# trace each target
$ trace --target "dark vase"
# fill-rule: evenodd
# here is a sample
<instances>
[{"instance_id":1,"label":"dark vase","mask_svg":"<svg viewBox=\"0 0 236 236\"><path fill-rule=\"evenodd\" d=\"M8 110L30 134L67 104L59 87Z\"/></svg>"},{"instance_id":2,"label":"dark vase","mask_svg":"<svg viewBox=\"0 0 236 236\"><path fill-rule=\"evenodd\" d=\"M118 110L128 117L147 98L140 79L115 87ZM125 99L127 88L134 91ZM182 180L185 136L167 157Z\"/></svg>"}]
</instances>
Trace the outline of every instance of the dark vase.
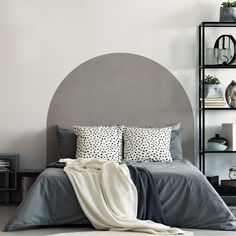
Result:
<instances>
[{"instance_id":1,"label":"dark vase","mask_svg":"<svg viewBox=\"0 0 236 236\"><path fill-rule=\"evenodd\" d=\"M227 87L225 92L225 96L228 106L232 108L236 108L236 81L234 80L232 80L232 81Z\"/></svg>"},{"instance_id":2,"label":"dark vase","mask_svg":"<svg viewBox=\"0 0 236 236\"><path fill-rule=\"evenodd\" d=\"M226 139L220 136L220 134L215 134L215 137L213 137L209 139L207 144L208 150L213 151L223 151L227 149L228 147L228 143Z\"/></svg>"}]
</instances>

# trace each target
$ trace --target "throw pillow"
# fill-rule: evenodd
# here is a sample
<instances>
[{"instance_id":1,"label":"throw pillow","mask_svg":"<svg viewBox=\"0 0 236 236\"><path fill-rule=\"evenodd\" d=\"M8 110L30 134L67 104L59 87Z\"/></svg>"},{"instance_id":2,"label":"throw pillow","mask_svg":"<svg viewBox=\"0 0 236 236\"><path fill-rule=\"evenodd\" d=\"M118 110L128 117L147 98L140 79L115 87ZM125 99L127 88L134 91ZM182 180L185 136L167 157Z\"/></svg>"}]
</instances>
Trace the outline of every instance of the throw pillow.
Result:
<instances>
[{"instance_id":1,"label":"throw pillow","mask_svg":"<svg viewBox=\"0 0 236 236\"><path fill-rule=\"evenodd\" d=\"M146 128L128 127L124 127L123 135L124 137L124 160L127 161L145 162L146 161L162 161L160 162L168 161L172 161L170 150L170 142L172 127L158 128Z\"/></svg>"},{"instance_id":2,"label":"throw pillow","mask_svg":"<svg viewBox=\"0 0 236 236\"><path fill-rule=\"evenodd\" d=\"M110 160L117 162L121 162L122 152L122 127L118 126L114 126L110 127L104 126L91 127L87 126L74 126L74 131L77 137L77 141L76 158L90 158Z\"/></svg>"}]
</instances>

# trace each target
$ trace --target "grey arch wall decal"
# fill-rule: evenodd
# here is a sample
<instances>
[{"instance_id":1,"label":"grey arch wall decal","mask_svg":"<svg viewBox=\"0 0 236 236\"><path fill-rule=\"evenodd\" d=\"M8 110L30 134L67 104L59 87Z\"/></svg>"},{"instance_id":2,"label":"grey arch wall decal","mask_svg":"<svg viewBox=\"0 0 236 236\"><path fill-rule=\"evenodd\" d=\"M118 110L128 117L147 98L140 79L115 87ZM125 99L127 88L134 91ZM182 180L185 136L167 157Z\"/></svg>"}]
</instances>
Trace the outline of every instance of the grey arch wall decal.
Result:
<instances>
[{"instance_id":1,"label":"grey arch wall decal","mask_svg":"<svg viewBox=\"0 0 236 236\"><path fill-rule=\"evenodd\" d=\"M70 129L74 125L111 125L118 124L130 126L149 127L158 127L180 122L183 130L183 145L184 157L190 161L194 161L194 140L193 113L189 99L183 87L178 81L169 71L159 64L154 61L139 55L124 53L113 53L96 57L80 65L67 75L57 89L53 97L48 111L47 124L47 163L52 162L57 160L57 151L56 124Z\"/></svg>"}]
</instances>

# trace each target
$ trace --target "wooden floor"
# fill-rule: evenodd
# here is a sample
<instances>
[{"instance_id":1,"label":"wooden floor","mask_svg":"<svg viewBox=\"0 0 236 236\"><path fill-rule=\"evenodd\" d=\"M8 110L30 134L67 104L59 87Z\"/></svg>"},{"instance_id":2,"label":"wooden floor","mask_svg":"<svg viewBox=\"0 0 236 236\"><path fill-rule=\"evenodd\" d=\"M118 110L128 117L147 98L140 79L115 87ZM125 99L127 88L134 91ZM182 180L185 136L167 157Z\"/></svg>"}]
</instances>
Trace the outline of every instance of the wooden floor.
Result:
<instances>
[{"instance_id":1,"label":"wooden floor","mask_svg":"<svg viewBox=\"0 0 236 236\"><path fill-rule=\"evenodd\" d=\"M14 214L16 208L14 207L0 207L0 236L45 236L49 235L58 236L56 235L65 236L124 236L122 235L129 236L150 236L150 234L138 233L129 232L125 232L99 231L98 235L98 231L85 228L55 228L45 229L29 230L13 232L2 232L2 230L5 224L9 218L10 217ZM221 231L209 230L203 230L187 229L188 231L192 231L194 234L194 236L236 236L236 231L232 232ZM232 212L236 215L236 207L232 208L231 207Z\"/></svg>"}]
</instances>

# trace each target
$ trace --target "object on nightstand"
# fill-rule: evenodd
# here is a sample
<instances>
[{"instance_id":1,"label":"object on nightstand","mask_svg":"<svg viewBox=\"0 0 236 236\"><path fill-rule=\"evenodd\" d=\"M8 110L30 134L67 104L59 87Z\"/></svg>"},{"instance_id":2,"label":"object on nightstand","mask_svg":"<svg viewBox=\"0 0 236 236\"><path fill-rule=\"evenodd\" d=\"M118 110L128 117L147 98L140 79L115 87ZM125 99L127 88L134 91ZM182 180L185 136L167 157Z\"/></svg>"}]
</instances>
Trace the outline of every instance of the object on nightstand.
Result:
<instances>
[{"instance_id":1,"label":"object on nightstand","mask_svg":"<svg viewBox=\"0 0 236 236\"><path fill-rule=\"evenodd\" d=\"M212 186L219 186L219 176L208 176L206 177L208 181L209 181Z\"/></svg>"},{"instance_id":2,"label":"object on nightstand","mask_svg":"<svg viewBox=\"0 0 236 236\"><path fill-rule=\"evenodd\" d=\"M33 177L26 176L22 177L21 178L21 194L22 192L21 196L22 200L24 199L27 193L31 187L34 183L37 177Z\"/></svg>"},{"instance_id":3,"label":"object on nightstand","mask_svg":"<svg viewBox=\"0 0 236 236\"><path fill-rule=\"evenodd\" d=\"M233 167L229 169L229 176L231 180L236 180L236 167Z\"/></svg>"},{"instance_id":4,"label":"object on nightstand","mask_svg":"<svg viewBox=\"0 0 236 236\"><path fill-rule=\"evenodd\" d=\"M20 190L21 196L20 194L20 199L23 200L29 190L34 183L39 174L44 170L42 169L20 169L18 172L18 176L20 180Z\"/></svg>"},{"instance_id":5,"label":"object on nightstand","mask_svg":"<svg viewBox=\"0 0 236 236\"><path fill-rule=\"evenodd\" d=\"M223 123L222 126L222 136L223 136L227 139L228 143L228 145L229 149L233 151L236 150L236 124L234 123Z\"/></svg>"},{"instance_id":6,"label":"object on nightstand","mask_svg":"<svg viewBox=\"0 0 236 236\"><path fill-rule=\"evenodd\" d=\"M236 188L236 167L233 167L229 169L229 175L230 179L225 180L221 180L221 185L223 186L232 187Z\"/></svg>"}]
</instances>

